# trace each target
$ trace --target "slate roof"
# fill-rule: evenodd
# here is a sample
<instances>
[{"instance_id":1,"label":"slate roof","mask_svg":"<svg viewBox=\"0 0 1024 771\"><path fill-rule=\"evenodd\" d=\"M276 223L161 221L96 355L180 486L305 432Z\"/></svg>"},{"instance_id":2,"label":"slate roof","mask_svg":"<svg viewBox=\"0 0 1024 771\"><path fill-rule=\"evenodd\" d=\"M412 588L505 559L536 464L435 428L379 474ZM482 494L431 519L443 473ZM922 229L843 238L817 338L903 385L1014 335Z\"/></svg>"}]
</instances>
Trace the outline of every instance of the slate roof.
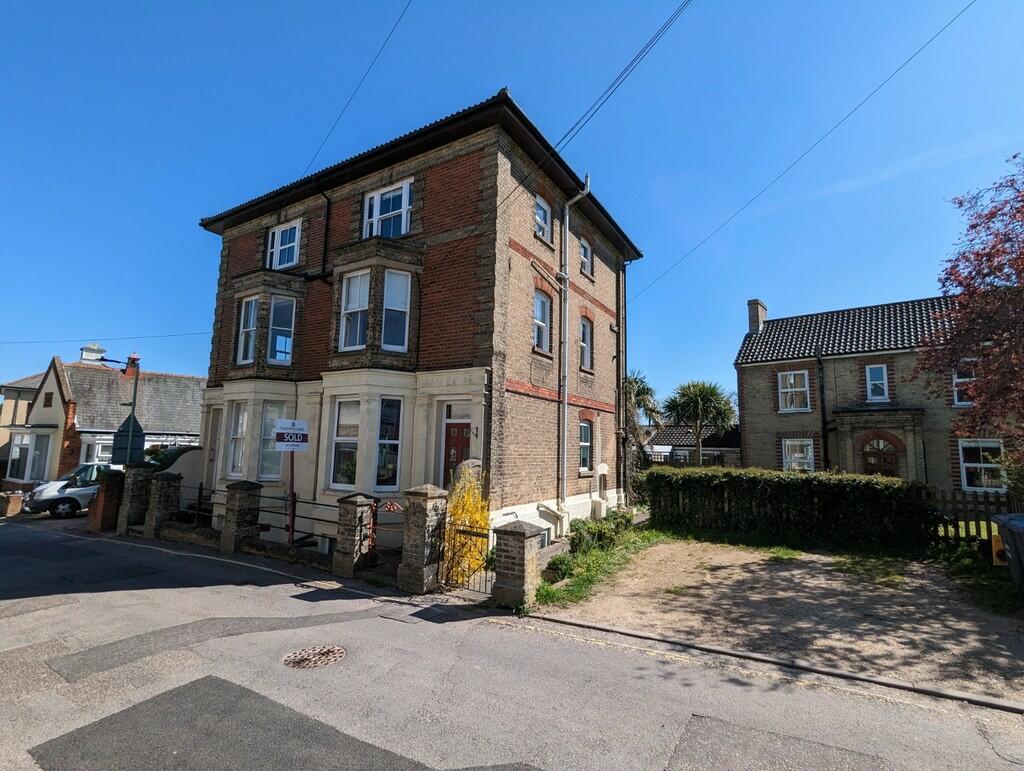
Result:
<instances>
[{"instance_id":1,"label":"slate roof","mask_svg":"<svg viewBox=\"0 0 1024 771\"><path fill-rule=\"evenodd\" d=\"M760 332L750 332L744 337L735 361L737 365L810 358L817 355L832 356L916 348L925 345L928 340L941 338L947 325L943 314L951 307L952 297L935 297L766 320Z\"/></svg>"},{"instance_id":2,"label":"slate roof","mask_svg":"<svg viewBox=\"0 0 1024 771\"><path fill-rule=\"evenodd\" d=\"M34 390L38 388L46 373L42 372L36 374L20 378L0 385L0 387L17 389Z\"/></svg>"},{"instance_id":3,"label":"slate roof","mask_svg":"<svg viewBox=\"0 0 1024 771\"><path fill-rule=\"evenodd\" d=\"M199 434L201 398L207 379L199 377L153 372L143 370L140 374L136 415L147 433L172 433ZM131 408L120 404L130 402L133 378L124 376L119 370L100 365L77 362L61 364L70 392L68 398L76 401L76 423L79 429L97 429L113 433L128 416Z\"/></svg>"},{"instance_id":4,"label":"slate roof","mask_svg":"<svg viewBox=\"0 0 1024 771\"><path fill-rule=\"evenodd\" d=\"M650 439L648 444L652 446L695 447L695 434L691 427L685 426L665 426ZM740 428L736 426L721 434L713 433L708 429L703 430L703 447L708 448L740 448Z\"/></svg>"}]
</instances>

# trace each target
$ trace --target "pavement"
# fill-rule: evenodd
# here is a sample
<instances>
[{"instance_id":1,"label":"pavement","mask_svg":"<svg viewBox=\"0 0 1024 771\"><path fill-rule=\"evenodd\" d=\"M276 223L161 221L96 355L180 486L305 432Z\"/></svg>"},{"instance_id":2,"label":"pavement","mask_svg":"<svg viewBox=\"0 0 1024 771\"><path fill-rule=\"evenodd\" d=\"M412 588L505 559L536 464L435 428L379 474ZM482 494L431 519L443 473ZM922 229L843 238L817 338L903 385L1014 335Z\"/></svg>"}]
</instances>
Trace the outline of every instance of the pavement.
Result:
<instances>
[{"instance_id":1,"label":"pavement","mask_svg":"<svg viewBox=\"0 0 1024 771\"><path fill-rule=\"evenodd\" d=\"M316 570L248 557L223 558L210 551L158 542L89 536L82 521L14 520L0 520L0 769L450 769L827 769L1018 768L1024 764L1024 721L1016 715L631 639L502 614L448 594L413 598L356 581L340 583ZM345 657L326 666L294 670L281 663L294 650L329 645L344 647Z\"/></svg>"}]
</instances>

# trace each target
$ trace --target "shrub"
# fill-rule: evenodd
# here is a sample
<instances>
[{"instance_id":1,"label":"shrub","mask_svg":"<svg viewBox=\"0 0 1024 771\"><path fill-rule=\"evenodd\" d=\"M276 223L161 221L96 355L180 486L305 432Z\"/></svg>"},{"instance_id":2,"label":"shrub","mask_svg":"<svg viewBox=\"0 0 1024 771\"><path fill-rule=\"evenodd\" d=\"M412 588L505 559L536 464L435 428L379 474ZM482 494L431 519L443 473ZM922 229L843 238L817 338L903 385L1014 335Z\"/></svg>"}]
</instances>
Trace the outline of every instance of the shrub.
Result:
<instances>
[{"instance_id":1,"label":"shrub","mask_svg":"<svg viewBox=\"0 0 1024 771\"><path fill-rule=\"evenodd\" d=\"M607 515L606 520L612 528L615 534L621 533L633 526L633 516L631 512L624 510L614 509Z\"/></svg>"},{"instance_id":2,"label":"shrub","mask_svg":"<svg viewBox=\"0 0 1024 771\"><path fill-rule=\"evenodd\" d=\"M635 471L630 478L631 484L633 499L628 502L632 505L647 506L649 502L648 489L646 480L649 469L639 471Z\"/></svg>"},{"instance_id":3,"label":"shrub","mask_svg":"<svg viewBox=\"0 0 1024 771\"><path fill-rule=\"evenodd\" d=\"M448 496L447 518L448 524L459 526L447 528L443 555L445 574L455 583L465 581L487 565L490 554L480 554L479 539L474 536L460 533L460 528L486 532L489 528L490 518L488 501L483 495L481 479L467 466L463 466L454 480Z\"/></svg>"},{"instance_id":4,"label":"shrub","mask_svg":"<svg viewBox=\"0 0 1024 771\"><path fill-rule=\"evenodd\" d=\"M811 474L753 469L699 468L656 468L647 472L646 480L653 526L741 534L770 534L773 538L793 543L813 543L826 546L902 549L918 549L927 546L937 535L938 516L929 506L922 485L890 477L829 473Z\"/></svg>"},{"instance_id":5,"label":"shrub","mask_svg":"<svg viewBox=\"0 0 1024 771\"><path fill-rule=\"evenodd\" d=\"M570 550L573 555L587 552L593 549L609 549L614 545L616 532L609 520L576 519L571 521L570 530Z\"/></svg>"},{"instance_id":6,"label":"shrub","mask_svg":"<svg viewBox=\"0 0 1024 771\"><path fill-rule=\"evenodd\" d=\"M560 582L572 574L573 566L572 559L570 555L566 553L561 553L555 555L549 559L546 568L554 572Z\"/></svg>"}]
</instances>

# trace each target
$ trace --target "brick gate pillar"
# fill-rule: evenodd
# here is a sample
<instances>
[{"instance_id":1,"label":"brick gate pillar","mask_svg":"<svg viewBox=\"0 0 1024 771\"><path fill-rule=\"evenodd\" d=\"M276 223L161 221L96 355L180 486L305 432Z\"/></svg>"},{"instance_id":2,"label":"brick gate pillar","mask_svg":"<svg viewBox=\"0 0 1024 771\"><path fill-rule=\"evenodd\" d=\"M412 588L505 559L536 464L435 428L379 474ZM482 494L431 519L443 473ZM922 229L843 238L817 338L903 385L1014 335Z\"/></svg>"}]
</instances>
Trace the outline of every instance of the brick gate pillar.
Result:
<instances>
[{"instance_id":1,"label":"brick gate pillar","mask_svg":"<svg viewBox=\"0 0 1024 771\"><path fill-rule=\"evenodd\" d=\"M544 529L534 524L518 520L495 528L495 580L492 590L493 599L499 605L515 608L533 603L537 587L540 581L540 568L538 557L541 539Z\"/></svg>"},{"instance_id":2,"label":"brick gate pillar","mask_svg":"<svg viewBox=\"0 0 1024 771\"><path fill-rule=\"evenodd\" d=\"M154 471L152 465L138 465L126 466L123 493L118 513L117 530L118 535L127 535L130 526L144 523L149 500L150 486L150 481Z\"/></svg>"},{"instance_id":3,"label":"brick gate pillar","mask_svg":"<svg viewBox=\"0 0 1024 771\"><path fill-rule=\"evenodd\" d=\"M397 575L399 588L411 593L422 594L431 591L439 586L439 571L447 510L447 491L432 485L424 485L406 491L407 503L405 514L402 558Z\"/></svg>"},{"instance_id":4,"label":"brick gate pillar","mask_svg":"<svg viewBox=\"0 0 1024 771\"><path fill-rule=\"evenodd\" d=\"M180 491L182 475L166 472L154 474L151 483L149 502L146 514L144 536L151 539L158 537L160 529L165 521L178 513L180 509Z\"/></svg>"},{"instance_id":5,"label":"brick gate pillar","mask_svg":"<svg viewBox=\"0 0 1024 771\"><path fill-rule=\"evenodd\" d=\"M341 577L351 578L356 570L364 566L368 556L369 544L369 530L372 514L373 500L357 494L339 500L338 530L332 562L332 573Z\"/></svg>"},{"instance_id":6,"label":"brick gate pillar","mask_svg":"<svg viewBox=\"0 0 1024 771\"><path fill-rule=\"evenodd\" d=\"M229 554L237 552L241 541L245 537L259 537L259 499L262 485L253 481L241 480L226 485L226 500L223 525L220 536L220 552Z\"/></svg>"}]
</instances>

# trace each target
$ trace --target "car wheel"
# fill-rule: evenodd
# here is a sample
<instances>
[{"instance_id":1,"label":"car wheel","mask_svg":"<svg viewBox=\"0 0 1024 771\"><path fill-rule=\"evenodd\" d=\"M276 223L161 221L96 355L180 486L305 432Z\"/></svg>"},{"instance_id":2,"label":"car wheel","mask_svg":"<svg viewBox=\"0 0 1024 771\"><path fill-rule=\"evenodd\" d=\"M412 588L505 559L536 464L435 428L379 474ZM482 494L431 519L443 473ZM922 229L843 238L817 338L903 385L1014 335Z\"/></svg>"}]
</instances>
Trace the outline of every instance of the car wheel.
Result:
<instances>
[{"instance_id":1,"label":"car wheel","mask_svg":"<svg viewBox=\"0 0 1024 771\"><path fill-rule=\"evenodd\" d=\"M70 499L63 499L57 501L50 506L50 512L52 517L57 518L61 518L73 516L77 513L80 507L76 500Z\"/></svg>"}]
</instances>

